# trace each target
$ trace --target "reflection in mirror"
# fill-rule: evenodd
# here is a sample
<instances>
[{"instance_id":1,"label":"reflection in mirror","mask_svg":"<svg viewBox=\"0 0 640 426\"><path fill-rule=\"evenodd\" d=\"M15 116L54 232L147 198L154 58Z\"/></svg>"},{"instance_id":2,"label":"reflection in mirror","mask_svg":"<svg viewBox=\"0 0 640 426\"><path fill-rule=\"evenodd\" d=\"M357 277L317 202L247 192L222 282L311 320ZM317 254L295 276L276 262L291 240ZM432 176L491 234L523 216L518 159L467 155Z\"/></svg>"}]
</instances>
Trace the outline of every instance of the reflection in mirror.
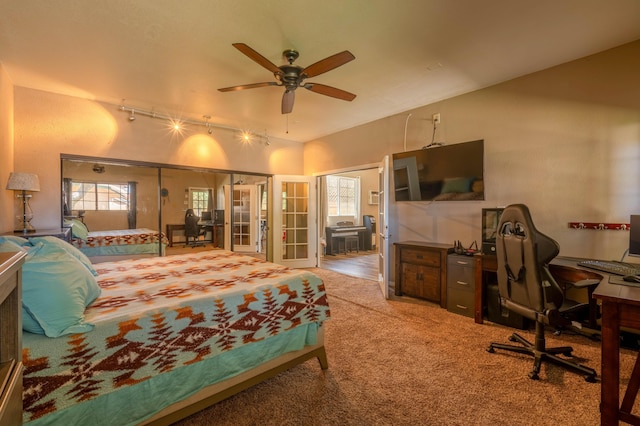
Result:
<instances>
[{"instance_id":1,"label":"reflection in mirror","mask_svg":"<svg viewBox=\"0 0 640 426\"><path fill-rule=\"evenodd\" d=\"M147 255L170 254L187 246L184 230L186 209L192 209L200 219L199 224L204 228L203 243L210 248L218 247L236 251L258 252L267 255L268 188L270 176L266 175L240 174L206 169L192 169L176 166L151 164L87 157L67 156L63 154L61 158L63 214L65 227L75 223L77 228L82 225L91 233L110 233L112 242L114 233L118 234L117 240L130 239L131 230L145 229L147 234L155 233L157 241L163 241L166 249L162 250L156 241L156 250ZM123 253L111 246L106 253L89 255L93 261L109 261L135 257L129 253ZM234 199L229 193L232 186L236 195ZM78 244L84 244L80 237ZM232 206L237 210L232 214Z\"/></svg>"},{"instance_id":2,"label":"reflection in mirror","mask_svg":"<svg viewBox=\"0 0 640 426\"><path fill-rule=\"evenodd\" d=\"M66 160L62 162L63 190L64 194L63 201L64 214L66 218L81 218L90 231L102 231L106 230L144 228L158 229L158 193L157 189L158 173L156 168L98 163L94 163Z\"/></svg>"},{"instance_id":3,"label":"reflection in mirror","mask_svg":"<svg viewBox=\"0 0 640 426\"><path fill-rule=\"evenodd\" d=\"M72 228L72 243L94 262L119 260L124 258L143 257L159 255L164 252L165 240L163 235L158 232L159 203L158 180L158 169L153 167L133 166L97 161L88 162L63 159L61 167L62 173L62 192L63 224Z\"/></svg>"},{"instance_id":4,"label":"reflection in mirror","mask_svg":"<svg viewBox=\"0 0 640 426\"><path fill-rule=\"evenodd\" d=\"M161 193L162 227L166 233L171 247L186 243L186 239L184 226L186 213L189 208L200 219L199 223L204 229L203 241L207 244L212 244L213 247L230 248L224 244L224 211L225 207L223 187L229 184L231 177L230 173L221 173L212 171L162 168L161 173Z\"/></svg>"}]
</instances>

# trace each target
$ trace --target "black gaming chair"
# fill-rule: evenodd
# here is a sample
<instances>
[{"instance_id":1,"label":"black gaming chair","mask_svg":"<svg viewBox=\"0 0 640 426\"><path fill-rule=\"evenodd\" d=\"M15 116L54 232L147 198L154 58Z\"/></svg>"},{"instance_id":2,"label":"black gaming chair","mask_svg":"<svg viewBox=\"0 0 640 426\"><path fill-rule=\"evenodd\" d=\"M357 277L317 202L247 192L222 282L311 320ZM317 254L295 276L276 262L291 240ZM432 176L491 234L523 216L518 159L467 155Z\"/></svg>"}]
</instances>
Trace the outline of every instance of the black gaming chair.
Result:
<instances>
[{"instance_id":1,"label":"black gaming chair","mask_svg":"<svg viewBox=\"0 0 640 426\"><path fill-rule=\"evenodd\" d=\"M206 243L199 239L206 234L206 228L199 224L200 218L196 216L192 209L188 209L185 215L185 230L186 244L192 248L198 245L203 245Z\"/></svg>"},{"instance_id":2,"label":"black gaming chair","mask_svg":"<svg viewBox=\"0 0 640 426\"><path fill-rule=\"evenodd\" d=\"M565 303L563 292L550 273L548 264L559 252L559 247L556 241L538 231L533 224L528 208L520 203L505 207L500 219L496 244L498 268L497 272L500 301L502 306L509 310L535 321L535 345L516 333L509 337L510 342L519 342L522 346L491 343L487 350L492 353L496 348L534 356L534 366L528 377L538 380L542 361L547 360L566 368L584 375L586 381L594 383L596 376L595 370L558 356L559 353L569 357L573 349L569 346L546 348L545 339L545 325L563 324L563 317L575 310L588 308L587 304Z\"/></svg>"}]
</instances>

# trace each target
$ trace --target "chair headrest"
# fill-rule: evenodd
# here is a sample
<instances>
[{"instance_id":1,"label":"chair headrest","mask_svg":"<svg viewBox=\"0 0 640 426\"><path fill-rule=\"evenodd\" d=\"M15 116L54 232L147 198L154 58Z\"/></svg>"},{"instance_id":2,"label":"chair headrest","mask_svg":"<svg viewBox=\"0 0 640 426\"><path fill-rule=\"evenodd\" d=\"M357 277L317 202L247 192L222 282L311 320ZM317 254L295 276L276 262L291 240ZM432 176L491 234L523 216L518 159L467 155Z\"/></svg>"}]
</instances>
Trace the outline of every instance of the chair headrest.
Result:
<instances>
[{"instance_id":1,"label":"chair headrest","mask_svg":"<svg viewBox=\"0 0 640 426\"><path fill-rule=\"evenodd\" d=\"M512 204L505 208L500 218L499 232L503 235L512 235L526 239L530 239L532 243L536 246L538 261L544 263L548 263L559 254L559 246L557 242L550 237L537 230L534 224L529 210L527 206L523 204Z\"/></svg>"}]
</instances>

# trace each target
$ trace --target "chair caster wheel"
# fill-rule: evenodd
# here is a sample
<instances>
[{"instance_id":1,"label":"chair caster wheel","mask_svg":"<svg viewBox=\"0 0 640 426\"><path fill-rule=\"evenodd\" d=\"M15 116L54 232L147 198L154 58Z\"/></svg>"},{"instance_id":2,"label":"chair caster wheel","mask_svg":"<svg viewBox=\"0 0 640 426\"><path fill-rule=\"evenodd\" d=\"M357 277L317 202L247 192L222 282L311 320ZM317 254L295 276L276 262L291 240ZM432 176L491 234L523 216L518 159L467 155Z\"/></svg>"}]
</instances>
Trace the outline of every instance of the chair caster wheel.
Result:
<instances>
[{"instance_id":1,"label":"chair caster wheel","mask_svg":"<svg viewBox=\"0 0 640 426\"><path fill-rule=\"evenodd\" d=\"M530 372L528 375L530 379L535 380L539 380L539 376L538 373L534 372Z\"/></svg>"},{"instance_id":2,"label":"chair caster wheel","mask_svg":"<svg viewBox=\"0 0 640 426\"><path fill-rule=\"evenodd\" d=\"M595 376L591 375L587 375L586 377L585 375L585 381L591 383L595 383L596 381L596 380Z\"/></svg>"},{"instance_id":3,"label":"chair caster wheel","mask_svg":"<svg viewBox=\"0 0 640 426\"><path fill-rule=\"evenodd\" d=\"M516 342L518 340L513 336L509 336L508 340L512 342Z\"/></svg>"},{"instance_id":4,"label":"chair caster wheel","mask_svg":"<svg viewBox=\"0 0 640 426\"><path fill-rule=\"evenodd\" d=\"M493 347L494 346L490 346L486 349L487 351L487 352L491 353L495 353L495 351Z\"/></svg>"},{"instance_id":5,"label":"chair caster wheel","mask_svg":"<svg viewBox=\"0 0 640 426\"><path fill-rule=\"evenodd\" d=\"M572 357L572 352L570 351L566 352L563 352L563 355L567 357Z\"/></svg>"}]
</instances>

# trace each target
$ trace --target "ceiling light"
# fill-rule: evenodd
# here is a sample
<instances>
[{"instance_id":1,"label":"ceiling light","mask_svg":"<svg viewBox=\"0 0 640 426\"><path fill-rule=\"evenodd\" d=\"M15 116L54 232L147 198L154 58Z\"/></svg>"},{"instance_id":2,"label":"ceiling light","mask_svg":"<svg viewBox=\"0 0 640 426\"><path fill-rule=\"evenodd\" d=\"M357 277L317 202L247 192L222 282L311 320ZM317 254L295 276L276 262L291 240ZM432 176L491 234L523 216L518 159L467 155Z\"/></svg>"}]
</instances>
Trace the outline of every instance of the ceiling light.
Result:
<instances>
[{"instance_id":1,"label":"ceiling light","mask_svg":"<svg viewBox=\"0 0 640 426\"><path fill-rule=\"evenodd\" d=\"M212 134L212 129L209 122L207 121L212 117L208 115L203 115L203 117L205 120L205 124L208 130L208 134Z\"/></svg>"}]
</instances>

